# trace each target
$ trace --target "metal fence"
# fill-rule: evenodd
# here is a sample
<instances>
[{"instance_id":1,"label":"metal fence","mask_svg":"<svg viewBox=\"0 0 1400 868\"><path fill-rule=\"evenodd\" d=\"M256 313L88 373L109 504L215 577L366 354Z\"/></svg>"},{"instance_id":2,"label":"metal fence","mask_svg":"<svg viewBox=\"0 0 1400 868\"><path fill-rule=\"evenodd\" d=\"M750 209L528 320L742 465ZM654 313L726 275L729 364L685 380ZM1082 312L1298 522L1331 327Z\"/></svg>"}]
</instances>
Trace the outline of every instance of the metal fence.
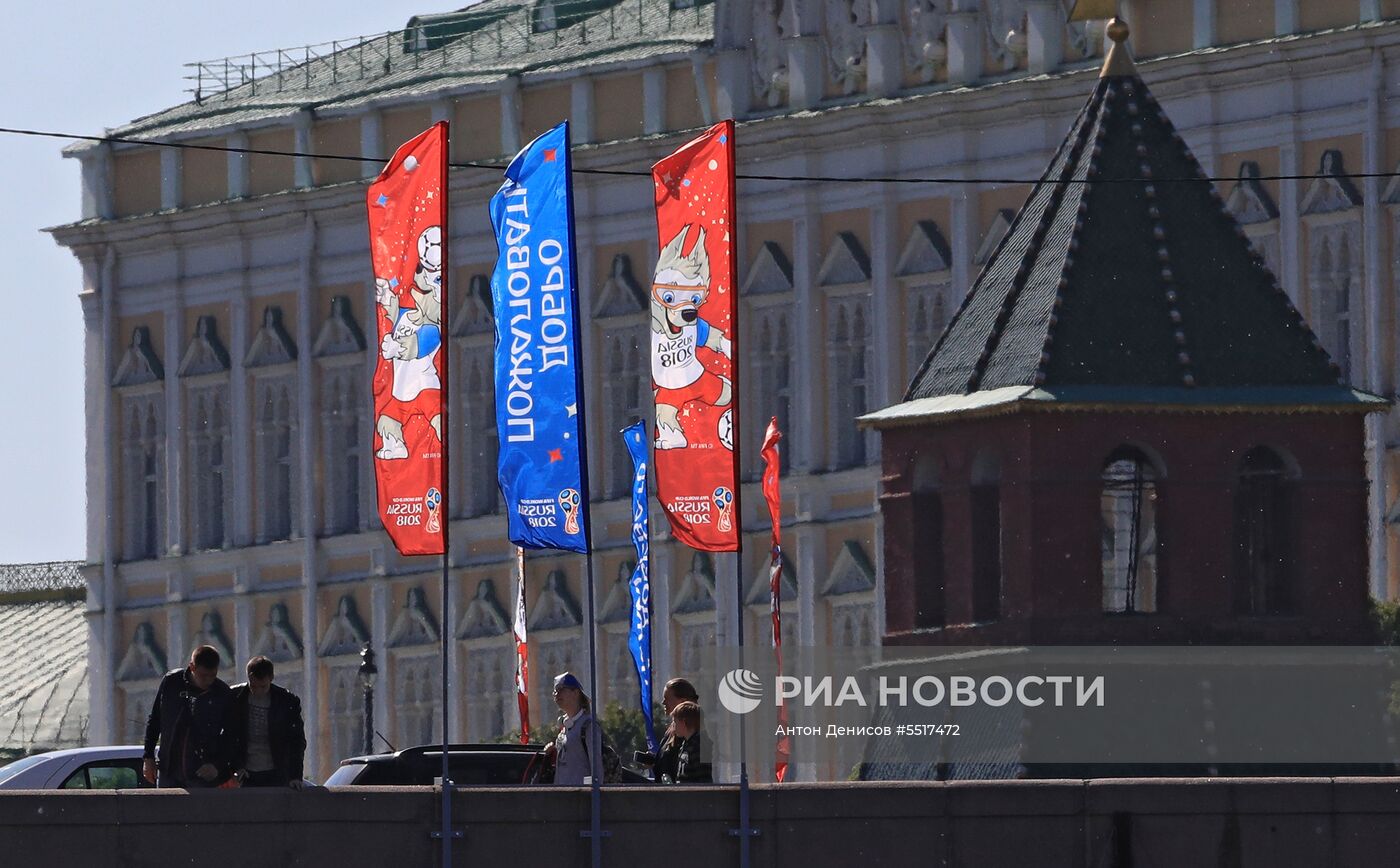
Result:
<instances>
[{"instance_id":1,"label":"metal fence","mask_svg":"<svg viewBox=\"0 0 1400 868\"><path fill-rule=\"evenodd\" d=\"M63 590L80 590L86 587L80 572L81 560L22 564L0 565L0 595Z\"/></svg>"},{"instance_id":2,"label":"metal fence","mask_svg":"<svg viewBox=\"0 0 1400 868\"><path fill-rule=\"evenodd\" d=\"M602 47L661 37L679 31L712 27L714 0L539 0L489 2L454 13L414 17L404 29L286 49L277 49L185 64L188 89L198 103L210 99L231 100L272 93L303 90L384 77L406 71L528 63L527 56L550 53L562 48L574 55L584 47Z\"/></svg>"}]
</instances>

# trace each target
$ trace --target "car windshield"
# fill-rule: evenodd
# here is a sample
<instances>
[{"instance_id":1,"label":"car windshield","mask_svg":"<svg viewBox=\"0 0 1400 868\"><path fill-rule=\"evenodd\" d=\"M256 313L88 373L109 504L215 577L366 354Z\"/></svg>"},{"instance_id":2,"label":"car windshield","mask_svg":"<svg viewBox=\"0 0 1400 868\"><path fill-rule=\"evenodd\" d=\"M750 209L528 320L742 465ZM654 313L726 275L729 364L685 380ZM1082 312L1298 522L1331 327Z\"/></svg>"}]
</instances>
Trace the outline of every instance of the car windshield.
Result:
<instances>
[{"instance_id":1,"label":"car windshield","mask_svg":"<svg viewBox=\"0 0 1400 868\"><path fill-rule=\"evenodd\" d=\"M32 768L47 761L52 757L45 755L35 755L20 759L0 768L0 784L10 779L27 769Z\"/></svg>"},{"instance_id":2,"label":"car windshield","mask_svg":"<svg viewBox=\"0 0 1400 868\"><path fill-rule=\"evenodd\" d=\"M362 763L355 763L340 766L325 782L324 786L345 786L353 784L355 779L366 766Z\"/></svg>"}]
</instances>

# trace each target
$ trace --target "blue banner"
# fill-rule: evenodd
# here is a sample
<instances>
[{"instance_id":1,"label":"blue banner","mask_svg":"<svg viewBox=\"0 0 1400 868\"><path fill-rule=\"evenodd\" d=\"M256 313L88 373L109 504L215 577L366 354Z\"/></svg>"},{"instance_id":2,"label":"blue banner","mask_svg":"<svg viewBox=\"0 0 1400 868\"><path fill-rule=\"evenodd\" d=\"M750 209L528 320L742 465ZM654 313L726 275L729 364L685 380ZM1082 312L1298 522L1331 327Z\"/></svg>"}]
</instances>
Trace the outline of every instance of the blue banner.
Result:
<instances>
[{"instance_id":1,"label":"blue banner","mask_svg":"<svg viewBox=\"0 0 1400 868\"><path fill-rule=\"evenodd\" d=\"M495 393L499 446L498 479L506 504L511 542L525 548L589 552L586 450L582 425L584 413L578 354L578 319L568 126L566 121L535 139L509 163L504 183L490 201L490 213L498 244L498 259L491 279L495 321Z\"/></svg>"},{"instance_id":2,"label":"blue banner","mask_svg":"<svg viewBox=\"0 0 1400 868\"><path fill-rule=\"evenodd\" d=\"M654 753L657 749L652 707L651 616L649 565L648 478L648 441L645 421L639 421L621 431L634 466L634 478L632 496L632 538L638 558L629 585L632 608L628 643L635 665L640 686L640 707L646 722L648 750Z\"/></svg>"}]
</instances>

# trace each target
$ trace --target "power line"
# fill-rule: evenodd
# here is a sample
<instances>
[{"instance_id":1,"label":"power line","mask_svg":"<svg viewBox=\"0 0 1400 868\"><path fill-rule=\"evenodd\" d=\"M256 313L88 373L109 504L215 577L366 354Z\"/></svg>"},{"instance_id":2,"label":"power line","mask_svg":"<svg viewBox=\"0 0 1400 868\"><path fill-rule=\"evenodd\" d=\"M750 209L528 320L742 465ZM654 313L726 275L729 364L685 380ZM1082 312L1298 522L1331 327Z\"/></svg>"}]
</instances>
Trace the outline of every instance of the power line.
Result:
<instances>
[{"instance_id":1,"label":"power line","mask_svg":"<svg viewBox=\"0 0 1400 868\"><path fill-rule=\"evenodd\" d=\"M1003 178L847 176L797 175L737 173L736 180L806 183L828 183L1034 185L1042 183L1064 184L1134 183L1139 184L1188 183L1228 183L1242 180L1235 176L1156 177L1149 179L1139 177L1082 179L1070 178ZM376 163L387 163L388 158L316 153L151 140L113 136L99 136L29 129L0 127L0 134L69 139L114 144L125 144L243 154ZM1400 171L1362 173L1346 172L1333 175L1295 174L1251 175L1249 181L1291 181L1335 177L1358 179L1376 178L1385 179L1400 177ZM610 176L651 177L650 170L583 168L573 166L572 173ZM449 162L449 168L505 171L505 164L475 161Z\"/></svg>"}]
</instances>

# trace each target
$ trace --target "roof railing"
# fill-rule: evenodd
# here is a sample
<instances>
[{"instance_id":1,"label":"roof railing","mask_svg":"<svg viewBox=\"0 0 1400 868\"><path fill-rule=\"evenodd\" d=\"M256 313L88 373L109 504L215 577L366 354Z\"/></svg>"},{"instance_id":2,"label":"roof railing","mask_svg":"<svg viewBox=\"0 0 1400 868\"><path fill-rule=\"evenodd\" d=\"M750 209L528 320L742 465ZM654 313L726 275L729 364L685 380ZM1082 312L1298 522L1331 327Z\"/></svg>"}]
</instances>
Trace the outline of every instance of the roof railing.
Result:
<instances>
[{"instance_id":1,"label":"roof railing","mask_svg":"<svg viewBox=\"0 0 1400 868\"><path fill-rule=\"evenodd\" d=\"M19 564L0 564L0 596L5 596L41 592L80 590L86 587L80 572L81 561L60 561Z\"/></svg>"},{"instance_id":2,"label":"roof railing","mask_svg":"<svg viewBox=\"0 0 1400 868\"><path fill-rule=\"evenodd\" d=\"M261 51L184 64L188 92L198 104L215 98L223 101L372 79L404 71L514 59L534 52L558 49L562 45L604 45L663 35L676 28L702 25L713 12L713 0L616 0L603 7L604 0L554 0L551 17L543 18L535 4L484 5L453 13L412 19L405 29L295 47Z\"/></svg>"}]
</instances>

